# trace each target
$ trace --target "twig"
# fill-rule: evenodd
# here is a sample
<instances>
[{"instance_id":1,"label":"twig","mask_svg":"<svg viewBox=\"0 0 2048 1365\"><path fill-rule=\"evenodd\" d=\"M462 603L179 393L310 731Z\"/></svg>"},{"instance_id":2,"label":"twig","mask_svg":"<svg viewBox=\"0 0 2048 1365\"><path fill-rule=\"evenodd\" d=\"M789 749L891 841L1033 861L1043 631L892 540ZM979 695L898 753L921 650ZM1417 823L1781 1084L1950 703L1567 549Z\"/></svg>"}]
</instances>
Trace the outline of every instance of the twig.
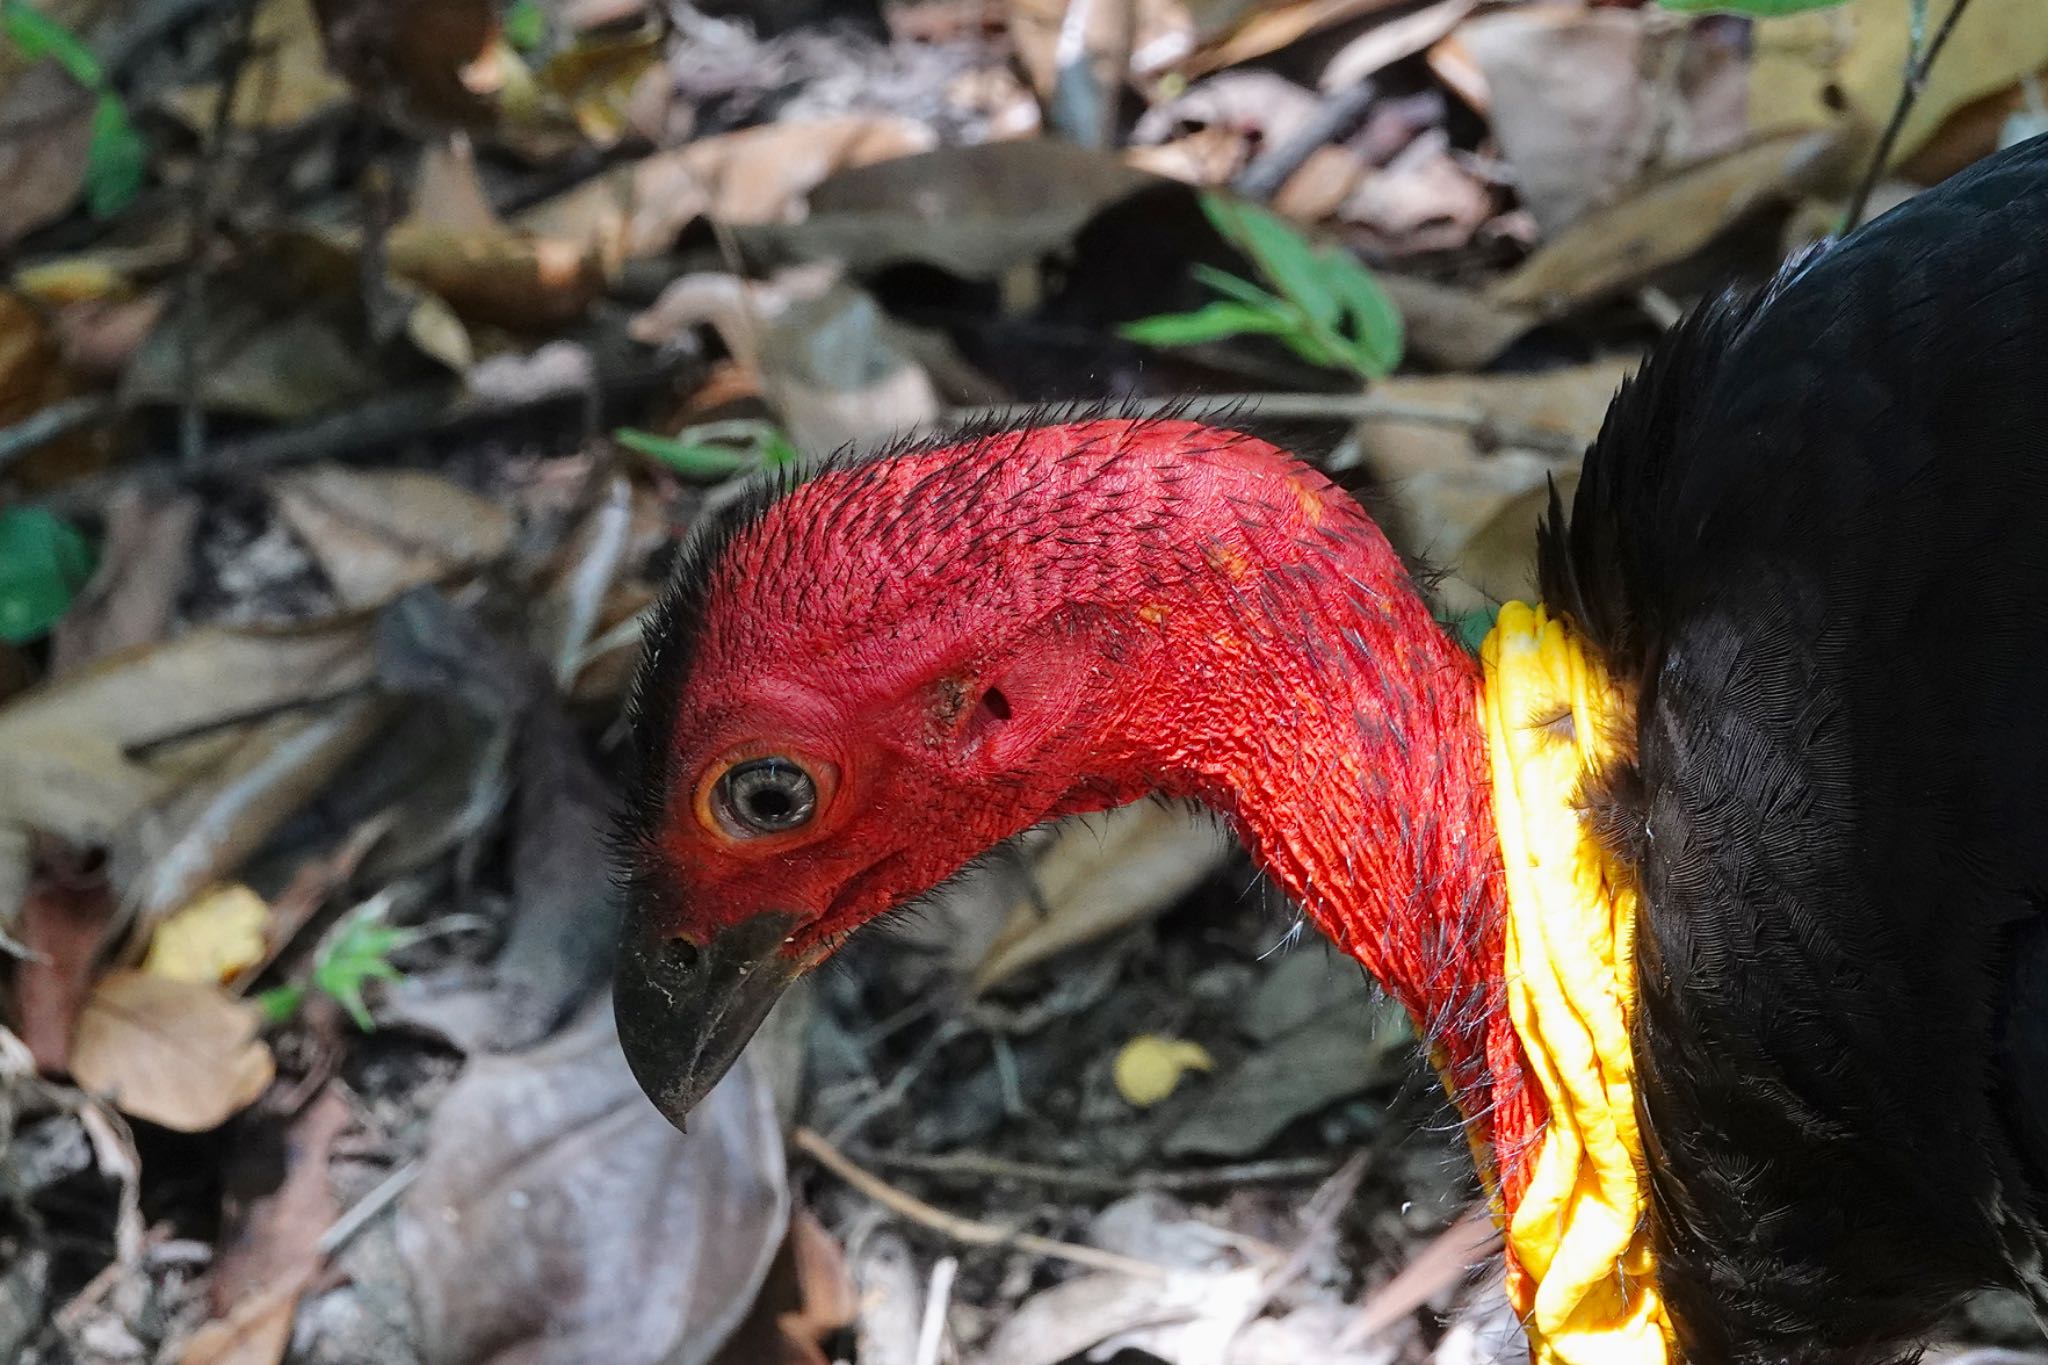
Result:
<instances>
[{"instance_id":1,"label":"twig","mask_svg":"<svg viewBox=\"0 0 2048 1365\"><path fill-rule=\"evenodd\" d=\"M1845 215L1842 233L1846 235L1860 225L1874 191L1886 168L1908 117L1923 90L1935 60L1953 32L1970 0L1956 0L1930 43L1909 62L1899 97L1873 157Z\"/></svg>"},{"instance_id":2,"label":"twig","mask_svg":"<svg viewBox=\"0 0 2048 1365\"><path fill-rule=\"evenodd\" d=\"M939 1365L941 1351L944 1341L948 1307L959 1264L956 1258L948 1256L939 1260L933 1269L918 1340L915 1365Z\"/></svg>"},{"instance_id":3,"label":"twig","mask_svg":"<svg viewBox=\"0 0 2048 1365\"><path fill-rule=\"evenodd\" d=\"M1240 196L1262 202L1269 201L1318 149L1349 134L1365 116L1377 95L1376 85L1368 79L1328 97L1292 136L1261 152L1234 180L1231 187Z\"/></svg>"},{"instance_id":4,"label":"twig","mask_svg":"<svg viewBox=\"0 0 2048 1365\"><path fill-rule=\"evenodd\" d=\"M205 326L206 296L212 273L210 248L223 162L232 125L232 115L253 44L256 0L239 0L236 25L198 174L194 178L188 215L188 246L193 255L181 291L185 308L180 337L180 401L178 443L181 460L189 466L198 464L206 444L206 415L200 399L200 349Z\"/></svg>"},{"instance_id":5,"label":"twig","mask_svg":"<svg viewBox=\"0 0 2048 1365\"><path fill-rule=\"evenodd\" d=\"M111 395L89 394L66 399L43 408L24 419L0 430L0 471L15 460L50 442L81 428L114 416L119 410L119 403Z\"/></svg>"},{"instance_id":6,"label":"twig","mask_svg":"<svg viewBox=\"0 0 2048 1365\"><path fill-rule=\"evenodd\" d=\"M396 1169L324 1231L314 1245L319 1258L331 1258L345 1248L373 1220L396 1202L416 1181L420 1173L420 1163L416 1159Z\"/></svg>"},{"instance_id":7,"label":"twig","mask_svg":"<svg viewBox=\"0 0 2048 1365\"><path fill-rule=\"evenodd\" d=\"M1004 1246L1094 1269L1149 1279L1165 1279L1170 1272L1158 1265L1092 1247L1063 1242L952 1214L929 1204L893 1186L854 1163L822 1136L807 1128L799 1128L792 1134L792 1144L853 1188L890 1211L965 1245L987 1247Z\"/></svg>"},{"instance_id":8,"label":"twig","mask_svg":"<svg viewBox=\"0 0 2048 1365\"><path fill-rule=\"evenodd\" d=\"M439 383L421 386L290 427L215 446L195 468L181 465L175 453L131 464L113 474L74 480L33 502L58 511L88 511L116 487L132 481L166 480L245 473L275 466L344 457L361 451L387 448L400 441L445 433L469 423L506 419L580 398L582 390L546 388L509 399L451 392L451 384ZM637 356L597 375L597 387L609 399L658 386L672 372L673 364Z\"/></svg>"},{"instance_id":9,"label":"twig","mask_svg":"<svg viewBox=\"0 0 2048 1365\"><path fill-rule=\"evenodd\" d=\"M1325 1156L1260 1160L1198 1169L1120 1173L1005 1160L977 1153L932 1154L863 1152L863 1159L881 1167L935 1176L1014 1180L1043 1186L1115 1194L1139 1190L1183 1192L1261 1183L1284 1183L1324 1178L1337 1164Z\"/></svg>"},{"instance_id":10,"label":"twig","mask_svg":"<svg viewBox=\"0 0 2048 1365\"><path fill-rule=\"evenodd\" d=\"M1197 420L1319 420L1390 423L1447 428L1469 432L1484 448L1519 447L1541 453L1575 457L1583 453L1584 440L1567 432L1502 423L1482 409L1467 405L1416 403L1384 399L1369 393L1242 393L1195 397L1133 398L1104 405L1105 413L1119 417L1142 418L1168 415ZM945 425L959 426L1045 420L1045 405L1008 404L949 409L941 418Z\"/></svg>"},{"instance_id":11,"label":"twig","mask_svg":"<svg viewBox=\"0 0 2048 1365\"><path fill-rule=\"evenodd\" d=\"M1480 1206L1459 1219L1423 1247L1399 1272L1369 1295L1358 1314L1334 1343L1333 1349L1341 1352L1359 1347L1396 1322L1417 1310L1444 1288L1462 1281L1475 1263L1491 1255L1500 1239L1488 1211Z\"/></svg>"}]
</instances>

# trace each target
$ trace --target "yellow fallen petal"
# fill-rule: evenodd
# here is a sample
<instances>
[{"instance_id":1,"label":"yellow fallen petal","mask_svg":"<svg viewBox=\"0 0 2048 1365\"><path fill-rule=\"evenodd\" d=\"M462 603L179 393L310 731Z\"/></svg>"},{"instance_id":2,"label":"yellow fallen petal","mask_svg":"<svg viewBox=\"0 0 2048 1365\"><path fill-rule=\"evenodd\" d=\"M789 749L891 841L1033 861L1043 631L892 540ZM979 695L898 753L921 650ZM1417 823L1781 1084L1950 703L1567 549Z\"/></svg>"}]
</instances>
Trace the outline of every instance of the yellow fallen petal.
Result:
<instances>
[{"instance_id":1,"label":"yellow fallen petal","mask_svg":"<svg viewBox=\"0 0 2048 1365\"><path fill-rule=\"evenodd\" d=\"M1119 1052L1113 1068L1114 1083L1122 1097L1133 1106L1144 1107L1158 1103L1173 1093L1183 1075L1190 1069L1206 1071L1213 1069L1214 1060L1200 1044L1146 1033L1130 1039Z\"/></svg>"},{"instance_id":2,"label":"yellow fallen petal","mask_svg":"<svg viewBox=\"0 0 2048 1365\"><path fill-rule=\"evenodd\" d=\"M264 931L270 916L270 906L247 886L234 884L214 887L171 915L156 930L142 969L145 973L183 982L220 984L262 959L265 951Z\"/></svg>"}]
</instances>

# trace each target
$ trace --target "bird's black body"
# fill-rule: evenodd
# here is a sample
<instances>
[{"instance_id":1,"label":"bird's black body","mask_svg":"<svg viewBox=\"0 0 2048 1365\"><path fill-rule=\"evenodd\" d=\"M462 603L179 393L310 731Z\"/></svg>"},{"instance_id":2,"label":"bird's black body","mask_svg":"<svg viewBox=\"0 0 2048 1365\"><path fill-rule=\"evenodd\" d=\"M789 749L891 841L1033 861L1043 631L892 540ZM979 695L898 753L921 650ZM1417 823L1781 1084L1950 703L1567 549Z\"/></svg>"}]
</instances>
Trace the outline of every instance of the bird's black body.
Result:
<instances>
[{"instance_id":1,"label":"bird's black body","mask_svg":"<svg viewBox=\"0 0 2048 1365\"><path fill-rule=\"evenodd\" d=\"M1786 271L1763 295L1711 305L1677 331L1618 398L1586 463L1568 529L1554 510L1543 540L1544 592L1639 689L1635 761L1594 796L1642 881L1635 1050L1660 1278L1690 1362L1897 1360L1960 1291L2013 1283L2047 1304L2041 1260L2048 1214L2048 404L2048 139L2034 139L1983 164Z\"/></svg>"}]
</instances>

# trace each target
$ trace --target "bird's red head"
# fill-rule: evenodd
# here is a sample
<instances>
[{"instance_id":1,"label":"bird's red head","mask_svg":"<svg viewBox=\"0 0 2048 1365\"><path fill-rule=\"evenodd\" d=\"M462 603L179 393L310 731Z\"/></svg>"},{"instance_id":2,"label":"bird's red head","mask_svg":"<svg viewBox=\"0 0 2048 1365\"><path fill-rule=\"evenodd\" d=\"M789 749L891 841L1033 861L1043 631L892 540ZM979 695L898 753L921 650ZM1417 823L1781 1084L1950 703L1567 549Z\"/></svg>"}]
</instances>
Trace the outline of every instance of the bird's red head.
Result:
<instances>
[{"instance_id":1,"label":"bird's red head","mask_svg":"<svg viewBox=\"0 0 2048 1365\"><path fill-rule=\"evenodd\" d=\"M1372 781L1342 756L1279 762L1291 726L1352 729L1356 696L1328 676L1352 650L1341 633L1378 630L1389 591L1400 567L1358 507L1317 474L1262 441L1185 422L1103 421L1051 426L835 463L718 515L690 546L650 637L635 709L642 768L628 840L633 892L617 991L622 1040L645 1088L678 1120L729 1065L782 989L871 919L926 894L993 847L1038 823L1163 792L1198 799L1249 825L1269 808L1307 800L1335 814L1328 836L1295 828L1261 861L1306 900L1318 841L1343 860Z\"/></svg>"}]
</instances>

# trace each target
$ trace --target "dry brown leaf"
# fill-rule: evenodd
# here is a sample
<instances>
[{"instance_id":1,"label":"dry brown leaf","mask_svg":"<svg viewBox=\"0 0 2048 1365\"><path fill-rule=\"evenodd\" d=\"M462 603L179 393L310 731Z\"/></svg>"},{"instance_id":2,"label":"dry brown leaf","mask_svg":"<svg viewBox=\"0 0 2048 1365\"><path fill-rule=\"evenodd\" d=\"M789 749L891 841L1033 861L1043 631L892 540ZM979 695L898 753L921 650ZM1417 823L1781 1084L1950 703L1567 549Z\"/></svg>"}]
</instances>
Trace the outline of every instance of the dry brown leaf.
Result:
<instances>
[{"instance_id":1,"label":"dry brown leaf","mask_svg":"<svg viewBox=\"0 0 2048 1365\"><path fill-rule=\"evenodd\" d=\"M604 286L604 270L596 245L499 229L462 231L421 223L406 223L394 228L385 245L391 272L441 298L464 318L522 331L549 331L577 320Z\"/></svg>"},{"instance_id":2,"label":"dry brown leaf","mask_svg":"<svg viewBox=\"0 0 2048 1365\"><path fill-rule=\"evenodd\" d=\"M284 1138L284 1177L248 1203L231 1202L228 1222L208 1286L212 1317L186 1341L179 1365L276 1365L288 1347L297 1299L320 1264L318 1243L339 1212L327 1178L333 1143L352 1119L349 1103L330 1085L294 1117Z\"/></svg>"},{"instance_id":3,"label":"dry brown leaf","mask_svg":"<svg viewBox=\"0 0 2048 1365\"><path fill-rule=\"evenodd\" d=\"M0 248L10 247L29 233L63 216L78 202L84 188L94 102L66 75L50 63L0 85L0 181L8 188L0 197ZM0 44L0 51L11 52L13 44Z\"/></svg>"},{"instance_id":4,"label":"dry brown leaf","mask_svg":"<svg viewBox=\"0 0 2048 1365\"><path fill-rule=\"evenodd\" d=\"M1479 534L1521 498L1544 490L1546 479L1575 477L1578 461L1519 450L1481 451L1468 431L1377 421L1362 428L1359 437L1365 463L1397 494L1407 548L1455 570L1443 586L1445 605L1455 612L1482 605L1488 590L1521 589L1534 556L1534 521L1522 528L1518 555L1500 545L1514 545L1514 535L1499 533L1483 546L1468 575L1466 559ZM1637 361L1627 357L1525 375L1454 375L1395 378L1374 388L1389 402L1467 408L1500 425L1562 434L1588 442L1596 435L1614 393Z\"/></svg>"},{"instance_id":5,"label":"dry brown leaf","mask_svg":"<svg viewBox=\"0 0 2048 1365\"><path fill-rule=\"evenodd\" d=\"M1453 250L1466 246L1494 211L1493 194L1451 150L1448 137L1441 129L1431 129L1412 140L1391 162L1376 173L1362 176L1356 187L1335 210L1339 218L1374 232L1389 254L1402 255Z\"/></svg>"},{"instance_id":6,"label":"dry brown leaf","mask_svg":"<svg viewBox=\"0 0 2048 1365\"><path fill-rule=\"evenodd\" d=\"M1338 215L1376 176L1367 160L1347 146L1326 144L1315 149L1274 195L1271 207L1282 216L1301 223L1320 222Z\"/></svg>"},{"instance_id":7,"label":"dry brown leaf","mask_svg":"<svg viewBox=\"0 0 2048 1365\"><path fill-rule=\"evenodd\" d=\"M1439 0L1414 11L1379 22L1345 44L1328 62L1318 79L1319 88L1327 92L1347 89L1377 74L1386 67L1431 47L1452 33L1475 8L1478 0Z\"/></svg>"},{"instance_id":8,"label":"dry brown leaf","mask_svg":"<svg viewBox=\"0 0 2048 1365\"><path fill-rule=\"evenodd\" d=\"M306 546L347 608L379 607L405 591L492 561L506 552L513 530L510 514L499 502L474 494L439 475L417 470L364 470L332 465L297 471L274 479L270 486L279 514Z\"/></svg>"},{"instance_id":9,"label":"dry brown leaf","mask_svg":"<svg viewBox=\"0 0 2048 1365\"><path fill-rule=\"evenodd\" d=\"M793 221L802 216L804 195L835 172L923 152L936 145L936 135L923 123L887 115L849 115L835 118L783 121L711 137L650 157L537 206L520 217L520 226L543 237L593 245L605 255L644 256L665 252L684 228L703 215L731 225Z\"/></svg>"},{"instance_id":10,"label":"dry brown leaf","mask_svg":"<svg viewBox=\"0 0 2048 1365\"><path fill-rule=\"evenodd\" d=\"M704 1365L747 1312L781 1241L788 1217L782 1143L766 1088L746 1063L735 1067L694 1112L686 1138L646 1102L620 1054L609 1002L601 1001L570 1031L533 1052L474 1059L435 1112L420 1176L399 1207L396 1244L412 1279L421 1354L427 1365L502 1365L540 1359L604 1361L611 1365Z\"/></svg>"},{"instance_id":11,"label":"dry brown leaf","mask_svg":"<svg viewBox=\"0 0 2048 1365\"><path fill-rule=\"evenodd\" d=\"M310 1270L304 1269L270 1282L233 1304L224 1315L205 1322L186 1341L178 1357L179 1365L278 1365L289 1349L299 1298L310 1279Z\"/></svg>"},{"instance_id":12,"label":"dry brown leaf","mask_svg":"<svg viewBox=\"0 0 2048 1365\"><path fill-rule=\"evenodd\" d=\"M258 1036L262 1015L256 1007L233 999L215 986L175 981L137 971L120 970L100 980L79 1019L69 1058L72 1076L83 1089L106 1098L125 1114L185 1133L211 1130L256 1100L275 1074L272 1055Z\"/></svg>"},{"instance_id":13,"label":"dry brown leaf","mask_svg":"<svg viewBox=\"0 0 2048 1365\"><path fill-rule=\"evenodd\" d=\"M107 529L96 571L54 631L51 675L60 678L92 662L122 650L154 643L166 634L189 576L192 538L199 519L200 499L187 493L127 488L115 492L107 510Z\"/></svg>"},{"instance_id":14,"label":"dry brown leaf","mask_svg":"<svg viewBox=\"0 0 2048 1365\"><path fill-rule=\"evenodd\" d=\"M1249 162L1249 142L1240 133L1219 124L1201 129L1157 146L1131 146L1124 151L1124 161L1135 169L1199 187L1221 186L1230 182ZM1344 149L1331 147L1318 150L1335 152L1344 157Z\"/></svg>"},{"instance_id":15,"label":"dry brown leaf","mask_svg":"<svg viewBox=\"0 0 2048 1365\"><path fill-rule=\"evenodd\" d=\"M1841 145L1833 133L1789 133L1770 136L1640 188L1634 194L1585 218L1549 242L1488 292L1493 300L1508 307L1533 309L1554 315L1616 293L1693 254L1750 213L1769 203L1794 200L1809 188L1833 181L1842 165Z\"/></svg>"},{"instance_id":16,"label":"dry brown leaf","mask_svg":"<svg viewBox=\"0 0 2048 1365\"><path fill-rule=\"evenodd\" d=\"M441 121L478 122L489 117L486 83L474 68L498 32L496 6L489 0L436 0L428 5L409 0L313 0L328 62L371 100Z\"/></svg>"},{"instance_id":17,"label":"dry brown leaf","mask_svg":"<svg viewBox=\"0 0 2048 1365\"><path fill-rule=\"evenodd\" d=\"M45 684L0 707L0 829L40 829L79 847L101 845L135 824L146 809L169 798L182 780L174 766L133 752L155 738L182 734L357 684L368 678L372 665L368 622L351 621L312 631L266 634L213 630L194 631L165 644L116 656L65 679ZM0 899L0 923L7 919L13 907Z\"/></svg>"},{"instance_id":18,"label":"dry brown leaf","mask_svg":"<svg viewBox=\"0 0 2048 1365\"><path fill-rule=\"evenodd\" d=\"M1063 829L1033 868L1044 909L1028 897L1011 905L1004 929L973 971L972 988L978 994L1062 952L1127 928L1167 909L1226 860L1230 846L1210 822L1152 802L1142 802Z\"/></svg>"},{"instance_id":19,"label":"dry brown leaf","mask_svg":"<svg viewBox=\"0 0 2048 1365\"><path fill-rule=\"evenodd\" d=\"M1273 53L1313 33L1397 6L1401 0L1294 0L1290 2L1262 8L1217 43L1205 46L1180 65L1189 75L1198 74L1238 65Z\"/></svg>"},{"instance_id":20,"label":"dry brown leaf","mask_svg":"<svg viewBox=\"0 0 2048 1365\"><path fill-rule=\"evenodd\" d=\"M1909 7L1886 0L1851 0L1848 4L1754 25L1749 118L1752 128L1762 132L1836 126L1847 118L1868 133L1887 121L1898 95L1909 46ZM2048 66L2048 7L2037 0L1971 0L1914 104L1897 145L1897 160L1910 156L1956 110ZM1935 14L1946 14L1947 5L1936 5Z\"/></svg>"},{"instance_id":21,"label":"dry brown leaf","mask_svg":"<svg viewBox=\"0 0 2048 1365\"><path fill-rule=\"evenodd\" d=\"M1007 28L1023 66L1041 98L1050 98L1057 85L1061 27L1068 17L1069 0L1006 0ZM1179 62L1194 45L1194 25L1180 0L1135 0L1135 25L1129 37L1129 68L1136 72L1155 72ZM1116 3L1093 3L1086 12L1081 46L1087 53L1105 53L1123 44L1119 31L1129 19Z\"/></svg>"},{"instance_id":22,"label":"dry brown leaf","mask_svg":"<svg viewBox=\"0 0 2048 1365\"><path fill-rule=\"evenodd\" d=\"M340 770L380 732L396 707L388 698L358 694L300 714L285 714L225 733L206 764L167 799L156 804L118 832L109 850L108 865L134 915L138 933L150 932L158 918L197 895L204 887L232 876L286 820L319 795Z\"/></svg>"},{"instance_id":23,"label":"dry brown leaf","mask_svg":"<svg viewBox=\"0 0 2048 1365\"><path fill-rule=\"evenodd\" d=\"M91 972L115 915L115 902L104 876L46 872L37 880L10 931L29 952L14 964L10 1016L16 1032L32 1054L38 1069L47 1074L62 1074L66 1068L75 1026L91 988Z\"/></svg>"},{"instance_id":24,"label":"dry brown leaf","mask_svg":"<svg viewBox=\"0 0 2048 1365\"><path fill-rule=\"evenodd\" d=\"M461 233L480 233L503 228L479 179L472 145L466 134L458 133L428 147L421 153L407 221L419 227L431 227Z\"/></svg>"},{"instance_id":25,"label":"dry brown leaf","mask_svg":"<svg viewBox=\"0 0 2048 1365\"><path fill-rule=\"evenodd\" d=\"M349 98L349 86L330 71L313 0L260 0L251 34L252 54L238 84L230 119L235 128L259 130L293 127ZM163 102L191 128L203 131L211 127L220 96L219 82L206 82L169 93Z\"/></svg>"},{"instance_id":26,"label":"dry brown leaf","mask_svg":"<svg viewBox=\"0 0 2048 1365\"><path fill-rule=\"evenodd\" d=\"M1395 1275L1371 1292L1355 1318L1333 1345L1339 1351L1366 1343L1399 1320L1408 1317L1442 1293L1468 1281L1475 1267L1495 1255L1501 1238L1488 1209L1481 1207L1466 1214L1422 1247Z\"/></svg>"},{"instance_id":27,"label":"dry brown leaf","mask_svg":"<svg viewBox=\"0 0 2048 1365\"><path fill-rule=\"evenodd\" d=\"M1491 123L1513 172L1517 191L1546 234L1554 234L1663 169L1685 165L1728 150L1743 139L1747 71L1743 53L1711 26L1673 26L1652 9L1584 8L1577 5L1538 4L1492 10L1462 25L1458 38L1484 74L1491 96Z\"/></svg>"},{"instance_id":28,"label":"dry brown leaf","mask_svg":"<svg viewBox=\"0 0 2048 1365\"><path fill-rule=\"evenodd\" d=\"M10 426L32 415L44 407L69 395L74 389L64 371L59 343L42 310L22 295L0 289L0 426Z\"/></svg>"},{"instance_id":29,"label":"dry brown leaf","mask_svg":"<svg viewBox=\"0 0 2048 1365\"><path fill-rule=\"evenodd\" d=\"M711 1365L832 1365L822 1349L823 1341L853 1324L860 1303L841 1247L815 1216L800 1207L792 1213L788 1233L750 1314Z\"/></svg>"}]
</instances>

